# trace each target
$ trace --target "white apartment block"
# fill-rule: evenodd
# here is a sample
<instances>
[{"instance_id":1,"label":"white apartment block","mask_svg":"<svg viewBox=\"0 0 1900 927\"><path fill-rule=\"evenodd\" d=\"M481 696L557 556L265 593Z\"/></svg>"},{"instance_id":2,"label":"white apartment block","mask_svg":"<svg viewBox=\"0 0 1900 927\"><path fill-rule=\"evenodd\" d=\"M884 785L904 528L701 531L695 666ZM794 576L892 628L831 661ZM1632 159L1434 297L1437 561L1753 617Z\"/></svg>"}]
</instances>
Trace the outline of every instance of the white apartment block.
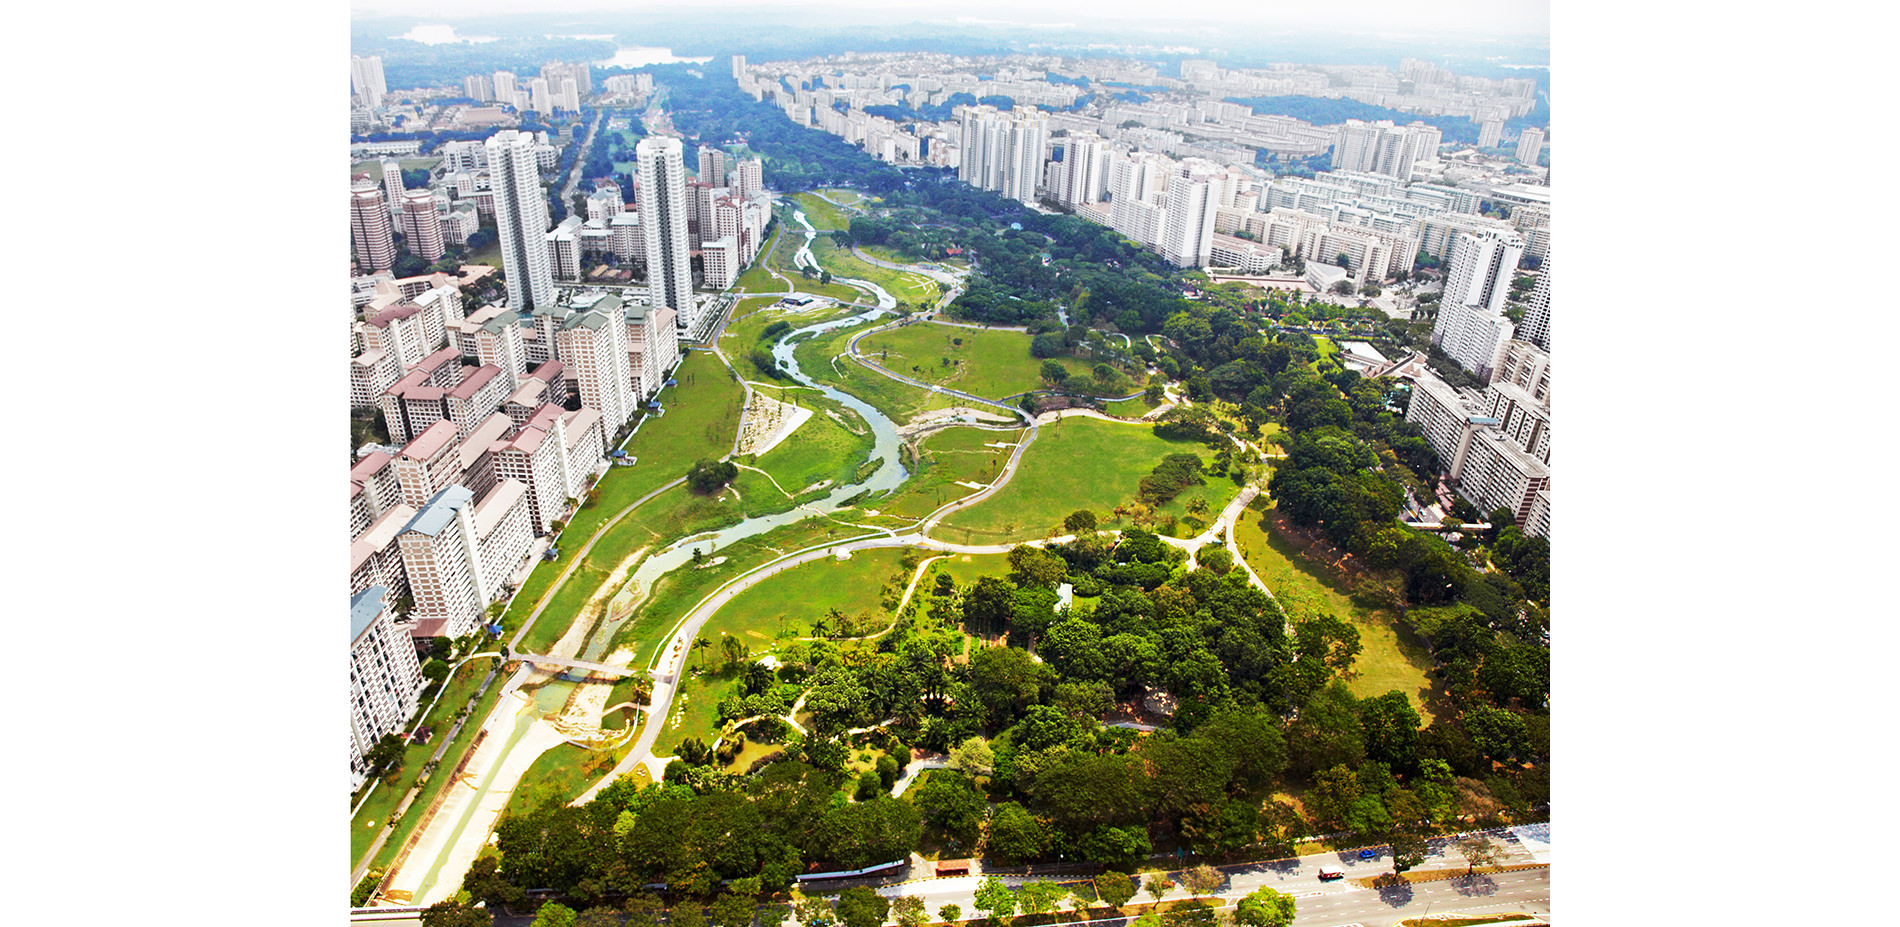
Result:
<instances>
[{"instance_id":1,"label":"white apartment block","mask_svg":"<svg viewBox=\"0 0 1900 927\"><path fill-rule=\"evenodd\" d=\"M500 595L502 582L526 560L529 544L525 487L516 480L503 480L477 504L472 489L458 485L447 486L428 501L398 535L414 604L412 635L418 637L461 637L478 629L484 609Z\"/></svg>"},{"instance_id":2,"label":"white apartment block","mask_svg":"<svg viewBox=\"0 0 1900 927\"><path fill-rule=\"evenodd\" d=\"M1036 110L1000 112L993 106L959 106L957 112L962 128L960 139L962 158L958 179L974 186L1002 193L1005 197L1027 203L1036 202L1036 186L1041 177L1048 130L1046 117Z\"/></svg>"},{"instance_id":3,"label":"white apartment block","mask_svg":"<svg viewBox=\"0 0 1900 927\"><path fill-rule=\"evenodd\" d=\"M731 286L738 274L741 263L738 242L733 236L728 235L704 244L701 251L705 287L710 289L723 290Z\"/></svg>"},{"instance_id":4,"label":"white apartment block","mask_svg":"<svg viewBox=\"0 0 1900 927\"><path fill-rule=\"evenodd\" d=\"M569 460L565 452L565 433L558 415L559 407L548 405L558 413L551 420L524 425L513 437L496 442L490 450L497 478L517 481L527 488L531 529L536 536L552 533L551 523L562 516L569 498L574 498L568 491L574 480L568 472Z\"/></svg>"},{"instance_id":5,"label":"white apartment block","mask_svg":"<svg viewBox=\"0 0 1900 927\"><path fill-rule=\"evenodd\" d=\"M581 249L579 234L583 221L579 216L569 215L554 229L548 232L545 237L554 279L560 281L577 282L581 277Z\"/></svg>"},{"instance_id":6,"label":"white apartment block","mask_svg":"<svg viewBox=\"0 0 1900 927\"><path fill-rule=\"evenodd\" d=\"M526 350L523 341L523 330L519 314L511 311L502 311L499 315L485 321L478 327L472 338L472 350L463 353L475 355L482 365L491 365L499 369L498 379L503 381L505 390L511 394L517 389L527 368Z\"/></svg>"},{"instance_id":7,"label":"white apartment block","mask_svg":"<svg viewBox=\"0 0 1900 927\"><path fill-rule=\"evenodd\" d=\"M401 376L402 370L394 352L379 349L367 351L351 359L351 406L357 408L374 406L378 398Z\"/></svg>"},{"instance_id":8,"label":"white apartment block","mask_svg":"<svg viewBox=\"0 0 1900 927\"><path fill-rule=\"evenodd\" d=\"M1063 153L1063 160L1051 162L1051 178L1048 186L1055 200L1072 208L1077 203L1103 201L1107 195L1110 153L1106 141L1091 132L1057 140L1055 144Z\"/></svg>"},{"instance_id":9,"label":"white apartment block","mask_svg":"<svg viewBox=\"0 0 1900 927\"><path fill-rule=\"evenodd\" d=\"M388 588L392 602L409 595L410 589L399 545L394 542L401 529L417 514L414 507L398 502L375 517L367 528L353 536L350 549L351 591L353 595L378 584Z\"/></svg>"},{"instance_id":10,"label":"white apartment block","mask_svg":"<svg viewBox=\"0 0 1900 927\"><path fill-rule=\"evenodd\" d=\"M361 787L369 772L365 757L383 736L398 732L415 711L423 682L413 640L395 627L388 588L377 585L352 595L350 615L351 759L352 789Z\"/></svg>"},{"instance_id":11,"label":"white apartment block","mask_svg":"<svg viewBox=\"0 0 1900 927\"><path fill-rule=\"evenodd\" d=\"M1512 280L1523 253L1523 241L1515 233L1499 230L1460 234L1453 245L1442 302L1493 311L1503 311Z\"/></svg>"},{"instance_id":12,"label":"white apartment block","mask_svg":"<svg viewBox=\"0 0 1900 927\"><path fill-rule=\"evenodd\" d=\"M610 181L602 181L597 183L595 191L588 196L586 202L587 217L590 221L595 219L610 220L622 212L624 203L620 186Z\"/></svg>"},{"instance_id":13,"label":"white apartment block","mask_svg":"<svg viewBox=\"0 0 1900 927\"><path fill-rule=\"evenodd\" d=\"M741 198L748 199L761 195L764 191L762 172L762 160L758 158L737 160L732 171L730 182L734 195Z\"/></svg>"},{"instance_id":14,"label":"white apartment block","mask_svg":"<svg viewBox=\"0 0 1900 927\"><path fill-rule=\"evenodd\" d=\"M492 79L486 75L470 75L463 78L463 85L464 95L478 102L488 102L494 99Z\"/></svg>"},{"instance_id":15,"label":"white apartment block","mask_svg":"<svg viewBox=\"0 0 1900 927\"><path fill-rule=\"evenodd\" d=\"M426 306L411 302L400 302L372 316L356 328L360 335L366 352L383 351L392 355L403 372L412 369L441 347L446 342L446 330L437 302Z\"/></svg>"},{"instance_id":16,"label":"white apartment block","mask_svg":"<svg viewBox=\"0 0 1900 927\"><path fill-rule=\"evenodd\" d=\"M1448 482L1485 514L1502 507L1512 512L1514 520L1529 533L1548 529L1548 507L1541 516L1541 528L1534 529L1529 519L1539 494L1549 491L1547 406L1543 408L1540 422L1535 408L1516 405L1522 397L1508 390L1486 392L1491 410L1480 400L1464 397L1429 371L1416 378L1406 420L1420 425L1427 440L1445 467ZM1517 435L1529 437L1543 458L1516 443L1500 425L1508 424L1490 414L1492 408L1515 415L1509 423Z\"/></svg>"},{"instance_id":17,"label":"white apartment block","mask_svg":"<svg viewBox=\"0 0 1900 927\"><path fill-rule=\"evenodd\" d=\"M494 193L494 204L510 307L521 312L554 300L553 276L546 241L548 227L547 206L539 180L533 137L514 130L501 130L485 142Z\"/></svg>"},{"instance_id":18,"label":"white apartment block","mask_svg":"<svg viewBox=\"0 0 1900 927\"><path fill-rule=\"evenodd\" d=\"M1545 140L1545 135L1543 131L1535 128L1525 128L1521 133L1515 156L1518 161L1527 165L1536 165Z\"/></svg>"},{"instance_id":19,"label":"white apartment block","mask_svg":"<svg viewBox=\"0 0 1900 927\"><path fill-rule=\"evenodd\" d=\"M502 375L499 368L491 364L485 364L469 369L460 382L444 393L445 412L456 427L458 441L466 439L480 422L499 409L502 403L515 389L513 381Z\"/></svg>"},{"instance_id":20,"label":"white apartment block","mask_svg":"<svg viewBox=\"0 0 1900 927\"><path fill-rule=\"evenodd\" d=\"M627 337L630 354L629 365L636 404L655 395L661 387L668 373L677 367L679 360L678 334L673 310L667 307L630 306L626 309Z\"/></svg>"},{"instance_id":21,"label":"white apartment block","mask_svg":"<svg viewBox=\"0 0 1900 927\"><path fill-rule=\"evenodd\" d=\"M637 170L639 184L637 204L644 233L650 305L674 308L682 332L695 332L701 321L693 298L688 221L693 218L693 204L687 199L683 149L679 139L663 136L649 136L636 144ZM596 406L616 428L627 419L613 417L614 410Z\"/></svg>"},{"instance_id":22,"label":"white apartment block","mask_svg":"<svg viewBox=\"0 0 1900 927\"><path fill-rule=\"evenodd\" d=\"M633 414L638 399L633 395L626 321L621 301L617 297L594 295L579 298L555 335L558 353L567 374L578 386L583 405L597 410L616 432Z\"/></svg>"},{"instance_id":23,"label":"white apartment block","mask_svg":"<svg viewBox=\"0 0 1900 927\"><path fill-rule=\"evenodd\" d=\"M1211 248L1219 183L1217 167L1205 161L1193 160L1183 165L1179 174L1170 179L1160 240L1154 250L1170 263L1180 267L1206 265Z\"/></svg>"},{"instance_id":24,"label":"white apartment block","mask_svg":"<svg viewBox=\"0 0 1900 927\"><path fill-rule=\"evenodd\" d=\"M383 106L383 97L387 92L381 56L351 56L351 74L352 92L362 106L372 109Z\"/></svg>"},{"instance_id":25,"label":"white apartment block","mask_svg":"<svg viewBox=\"0 0 1900 927\"><path fill-rule=\"evenodd\" d=\"M404 446L391 465L401 489L402 503L419 508L443 489L456 483L462 471L458 448L459 439L454 423L446 418L433 423Z\"/></svg>"},{"instance_id":26,"label":"white apartment block","mask_svg":"<svg viewBox=\"0 0 1900 927\"><path fill-rule=\"evenodd\" d=\"M1486 120L1481 123L1477 145L1481 148L1497 148L1502 139L1503 120Z\"/></svg>"},{"instance_id":27,"label":"white apartment block","mask_svg":"<svg viewBox=\"0 0 1900 927\"><path fill-rule=\"evenodd\" d=\"M1550 335L1549 331L1550 305L1551 266L1547 256L1540 266L1538 278L1527 300L1529 305L1519 337L1547 351L1550 347Z\"/></svg>"}]
</instances>

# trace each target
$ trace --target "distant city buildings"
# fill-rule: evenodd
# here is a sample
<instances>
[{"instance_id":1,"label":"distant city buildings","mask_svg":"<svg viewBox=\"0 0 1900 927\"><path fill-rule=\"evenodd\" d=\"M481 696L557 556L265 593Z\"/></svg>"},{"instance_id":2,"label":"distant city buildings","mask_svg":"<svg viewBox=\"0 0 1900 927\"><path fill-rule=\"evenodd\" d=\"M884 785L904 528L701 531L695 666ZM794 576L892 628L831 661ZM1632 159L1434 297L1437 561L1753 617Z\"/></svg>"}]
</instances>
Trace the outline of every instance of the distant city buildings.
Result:
<instances>
[{"instance_id":1,"label":"distant city buildings","mask_svg":"<svg viewBox=\"0 0 1900 927\"><path fill-rule=\"evenodd\" d=\"M365 108L372 110L383 106L383 98L387 91L381 57L377 56L362 57L354 55L351 60L351 79L352 93L358 103Z\"/></svg>"},{"instance_id":2,"label":"distant city buildings","mask_svg":"<svg viewBox=\"0 0 1900 927\"><path fill-rule=\"evenodd\" d=\"M1520 162L1527 165L1536 165L1544 142L1545 136L1543 131L1535 128L1525 128L1521 133L1519 143L1516 150L1516 159Z\"/></svg>"},{"instance_id":3,"label":"distant city buildings","mask_svg":"<svg viewBox=\"0 0 1900 927\"><path fill-rule=\"evenodd\" d=\"M387 272L393 268L396 252L388 207L381 191L374 180L367 174L358 174L352 183L351 198L351 223L352 239L358 265L371 272Z\"/></svg>"}]
</instances>

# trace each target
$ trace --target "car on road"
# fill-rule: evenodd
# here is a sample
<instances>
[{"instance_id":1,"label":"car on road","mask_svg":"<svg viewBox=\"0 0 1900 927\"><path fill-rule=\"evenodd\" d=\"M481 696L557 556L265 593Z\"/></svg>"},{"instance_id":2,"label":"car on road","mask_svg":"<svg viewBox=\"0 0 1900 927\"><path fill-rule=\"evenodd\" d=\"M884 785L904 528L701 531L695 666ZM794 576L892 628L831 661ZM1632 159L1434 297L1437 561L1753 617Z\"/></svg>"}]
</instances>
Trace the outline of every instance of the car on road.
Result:
<instances>
[{"instance_id":1,"label":"car on road","mask_svg":"<svg viewBox=\"0 0 1900 927\"><path fill-rule=\"evenodd\" d=\"M1374 859L1378 858L1378 851L1375 849L1360 849L1358 856L1361 860Z\"/></svg>"},{"instance_id":2,"label":"car on road","mask_svg":"<svg viewBox=\"0 0 1900 927\"><path fill-rule=\"evenodd\" d=\"M1319 881L1329 881L1343 878L1345 874L1343 869L1335 867L1320 867L1318 874Z\"/></svg>"}]
</instances>

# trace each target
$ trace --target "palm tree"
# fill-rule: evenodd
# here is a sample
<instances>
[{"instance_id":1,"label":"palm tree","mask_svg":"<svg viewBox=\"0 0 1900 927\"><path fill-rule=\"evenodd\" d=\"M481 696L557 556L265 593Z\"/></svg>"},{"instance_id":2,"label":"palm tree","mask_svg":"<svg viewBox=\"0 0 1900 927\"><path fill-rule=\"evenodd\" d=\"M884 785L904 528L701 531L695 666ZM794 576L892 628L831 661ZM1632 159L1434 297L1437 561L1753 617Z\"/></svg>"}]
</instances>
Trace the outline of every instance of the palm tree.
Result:
<instances>
[{"instance_id":1,"label":"palm tree","mask_svg":"<svg viewBox=\"0 0 1900 927\"><path fill-rule=\"evenodd\" d=\"M811 625L811 636L815 638L823 638L831 628L825 616L820 616L812 620Z\"/></svg>"},{"instance_id":2,"label":"palm tree","mask_svg":"<svg viewBox=\"0 0 1900 927\"><path fill-rule=\"evenodd\" d=\"M711 647L713 642L703 636L699 636L694 639L691 646L694 651L702 651ZM703 656L700 661L700 665L703 666Z\"/></svg>"}]
</instances>

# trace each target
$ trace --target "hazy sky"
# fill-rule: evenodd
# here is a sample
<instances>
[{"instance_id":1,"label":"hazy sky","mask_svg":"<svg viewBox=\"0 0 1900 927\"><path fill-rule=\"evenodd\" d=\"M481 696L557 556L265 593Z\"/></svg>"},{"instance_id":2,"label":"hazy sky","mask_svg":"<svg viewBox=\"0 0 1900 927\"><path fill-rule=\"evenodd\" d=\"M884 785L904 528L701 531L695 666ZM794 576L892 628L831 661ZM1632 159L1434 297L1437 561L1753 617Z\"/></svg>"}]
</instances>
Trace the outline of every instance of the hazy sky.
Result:
<instances>
[{"instance_id":1,"label":"hazy sky","mask_svg":"<svg viewBox=\"0 0 1900 927\"><path fill-rule=\"evenodd\" d=\"M1161 20L1183 25L1256 22L1284 27L1333 28L1354 31L1457 31L1478 34L1549 35L1549 6L1547 0L1440 0L1431 4L1410 0L1364 0L1323 10L1310 3L1216 0L960 0L930 3L925 0L826 0L820 4L794 0L694 0L691 10L762 6L863 11L886 21L894 16L926 20L963 18L1015 22L1101 24L1106 20ZM411 15L441 19L509 13L538 12L552 17L564 12L594 11L653 12L673 20L689 12L680 4L614 0L560 0L534 5L519 0L362 0L351 6L357 15Z\"/></svg>"}]
</instances>

